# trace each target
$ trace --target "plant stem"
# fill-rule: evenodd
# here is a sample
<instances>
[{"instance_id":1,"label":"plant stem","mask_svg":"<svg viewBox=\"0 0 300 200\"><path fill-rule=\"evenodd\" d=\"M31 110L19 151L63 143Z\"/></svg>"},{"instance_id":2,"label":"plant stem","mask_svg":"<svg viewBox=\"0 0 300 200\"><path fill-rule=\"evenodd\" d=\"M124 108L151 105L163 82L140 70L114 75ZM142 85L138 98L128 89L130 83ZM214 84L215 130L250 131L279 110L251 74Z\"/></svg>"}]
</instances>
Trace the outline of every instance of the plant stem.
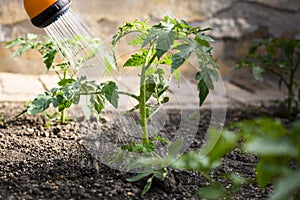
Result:
<instances>
[{"instance_id":1,"label":"plant stem","mask_svg":"<svg viewBox=\"0 0 300 200\"><path fill-rule=\"evenodd\" d=\"M122 91L118 91L117 93L122 95L126 95L135 99L138 101L141 99L137 96L133 94L126 92Z\"/></svg>"},{"instance_id":2,"label":"plant stem","mask_svg":"<svg viewBox=\"0 0 300 200\"><path fill-rule=\"evenodd\" d=\"M141 75L140 80L140 89L139 104L140 120L140 124L142 131L143 136L142 139L143 144L149 144L148 124L147 111L146 103L147 99L146 94L147 90L146 85L146 73L148 69L156 58L156 54L155 53L149 61L148 63L146 60L146 65L142 67ZM150 53L153 51L149 50Z\"/></svg>"},{"instance_id":3,"label":"plant stem","mask_svg":"<svg viewBox=\"0 0 300 200\"><path fill-rule=\"evenodd\" d=\"M62 110L61 113L61 119L60 120L61 124L64 124L65 122L65 110Z\"/></svg>"},{"instance_id":4,"label":"plant stem","mask_svg":"<svg viewBox=\"0 0 300 200\"><path fill-rule=\"evenodd\" d=\"M133 94L123 91L117 91L118 94L125 95L133 98L137 100L138 101L141 99L137 96ZM100 91L98 92L93 92L79 93L75 94L80 96L87 95L93 95L102 94L102 92Z\"/></svg>"},{"instance_id":5,"label":"plant stem","mask_svg":"<svg viewBox=\"0 0 300 200\"><path fill-rule=\"evenodd\" d=\"M294 96L293 86L294 84L294 78L295 72L293 68L293 58L291 58L289 62L289 63L291 67L288 88L288 117L292 117L289 115L291 115L292 103Z\"/></svg>"},{"instance_id":6,"label":"plant stem","mask_svg":"<svg viewBox=\"0 0 300 200\"><path fill-rule=\"evenodd\" d=\"M149 142L148 127L147 118L146 101L146 81L145 83L146 75L146 70L144 66L142 69L140 81L140 98L139 105L140 119L140 123L143 135L142 140L143 144L148 144Z\"/></svg>"}]
</instances>

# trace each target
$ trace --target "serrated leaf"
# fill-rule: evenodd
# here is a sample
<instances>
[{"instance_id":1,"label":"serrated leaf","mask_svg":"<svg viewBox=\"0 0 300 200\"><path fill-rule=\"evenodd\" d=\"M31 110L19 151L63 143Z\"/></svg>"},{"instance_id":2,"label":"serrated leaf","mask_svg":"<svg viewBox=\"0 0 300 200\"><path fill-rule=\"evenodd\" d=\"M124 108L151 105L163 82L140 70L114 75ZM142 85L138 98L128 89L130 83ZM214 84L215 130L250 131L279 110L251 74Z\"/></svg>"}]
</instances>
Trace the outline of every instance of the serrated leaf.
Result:
<instances>
[{"instance_id":1,"label":"serrated leaf","mask_svg":"<svg viewBox=\"0 0 300 200\"><path fill-rule=\"evenodd\" d=\"M104 101L101 96L102 95L95 95L97 96L93 97L93 101L91 96L91 103L94 107L95 110L98 115L99 115L104 108L105 107L104 102Z\"/></svg>"},{"instance_id":2,"label":"serrated leaf","mask_svg":"<svg viewBox=\"0 0 300 200\"><path fill-rule=\"evenodd\" d=\"M130 56L132 57L130 58L125 62L123 66L126 67L139 67L144 65L146 57L146 54L144 53L141 54L137 53Z\"/></svg>"},{"instance_id":3,"label":"serrated leaf","mask_svg":"<svg viewBox=\"0 0 300 200\"><path fill-rule=\"evenodd\" d=\"M57 53L58 52L54 49L50 49L52 50L49 49L49 50L45 52L45 54L43 54L43 61L47 68L49 71L49 69L52 65L54 61L55 57Z\"/></svg>"},{"instance_id":4,"label":"serrated leaf","mask_svg":"<svg viewBox=\"0 0 300 200\"><path fill-rule=\"evenodd\" d=\"M52 102L52 97L50 95L44 94L39 94L28 106L27 113L32 115L43 112L44 111L49 108L49 107Z\"/></svg>"},{"instance_id":5,"label":"serrated leaf","mask_svg":"<svg viewBox=\"0 0 300 200\"><path fill-rule=\"evenodd\" d=\"M17 38L6 43L6 48L11 48L15 46L20 45L23 41L24 43L24 38L20 37L21 38Z\"/></svg>"},{"instance_id":6,"label":"serrated leaf","mask_svg":"<svg viewBox=\"0 0 300 200\"><path fill-rule=\"evenodd\" d=\"M182 44L173 49L176 50L180 51L179 52L173 55L172 58L171 71L172 73L182 65L190 56L193 50L193 47L191 45L187 44Z\"/></svg>"},{"instance_id":7,"label":"serrated leaf","mask_svg":"<svg viewBox=\"0 0 300 200\"><path fill-rule=\"evenodd\" d=\"M156 44L156 54L158 58L159 59L169 50L173 43L175 39L175 35L173 31L172 30L170 31L164 31L159 33Z\"/></svg>"},{"instance_id":8,"label":"serrated leaf","mask_svg":"<svg viewBox=\"0 0 300 200\"><path fill-rule=\"evenodd\" d=\"M198 83L199 100L199 106L201 107L205 101L205 100L209 93L209 90L204 79L201 79Z\"/></svg>"},{"instance_id":9,"label":"serrated leaf","mask_svg":"<svg viewBox=\"0 0 300 200\"><path fill-rule=\"evenodd\" d=\"M139 37L136 38L132 40L127 44L131 45L139 45L143 44L144 40L144 38L143 38L139 36Z\"/></svg>"},{"instance_id":10,"label":"serrated leaf","mask_svg":"<svg viewBox=\"0 0 300 200\"><path fill-rule=\"evenodd\" d=\"M158 34L155 30L151 29L151 31L150 29L145 39L144 40L143 44L142 44L141 48L143 48L151 42L156 39Z\"/></svg>"},{"instance_id":11,"label":"serrated leaf","mask_svg":"<svg viewBox=\"0 0 300 200\"><path fill-rule=\"evenodd\" d=\"M64 99L62 95L61 94L59 95L56 94L55 98L54 96L52 100L53 105L55 108L59 106L59 105L63 103Z\"/></svg>"},{"instance_id":12,"label":"serrated leaf","mask_svg":"<svg viewBox=\"0 0 300 200\"><path fill-rule=\"evenodd\" d=\"M115 82L111 81L109 81L109 82L105 84L101 91L104 95L105 97L108 101L109 102L116 108L118 107L118 103L119 97L117 90L118 88Z\"/></svg>"},{"instance_id":13,"label":"serrated leaf","mask_svg":"<svg viewBox=\"0 0 300 200\"><path fill-rule=\"evenodd\" d=\"M61 92L62 92L64 98L68 101L72 99L78 92L80 88L80 82L78 79L76 82L72 82L68 84L67 84L61 88Z\"/></svg>"},{"instance_id":14,"label":"serrated leaf","mask_svg":"<svg viewBox=\"0 0 300 200\"><path fill-rule=\"evenodd\" d=\"M29 44L25 43L26 44L22 44L20 48L19 48L13 53L13 57L16 57L23 54L25 52L31 49L33 47Z\"/></svg>"}]
</instances>

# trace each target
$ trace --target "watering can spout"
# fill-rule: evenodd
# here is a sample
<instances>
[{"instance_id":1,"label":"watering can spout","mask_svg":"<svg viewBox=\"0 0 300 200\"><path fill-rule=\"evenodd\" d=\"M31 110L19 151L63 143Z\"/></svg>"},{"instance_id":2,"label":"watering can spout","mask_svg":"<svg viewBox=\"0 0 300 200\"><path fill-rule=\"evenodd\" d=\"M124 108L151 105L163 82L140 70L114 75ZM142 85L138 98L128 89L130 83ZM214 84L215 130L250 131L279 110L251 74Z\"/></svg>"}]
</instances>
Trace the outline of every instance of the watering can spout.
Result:
<instances>
[{"instance_id":1,"label":"watering can spout","mask_svg":"<svg viewBox=\"0 0 300 200\"><path fill-rule=\"evenodd\" d=\"M34 25L40 28L43 28L49 25L54 22L61 16L69 9L72 0L24 0L24 7L26 11L26 12L30 19L33 25Z\"/></svg>"}]
</instances>

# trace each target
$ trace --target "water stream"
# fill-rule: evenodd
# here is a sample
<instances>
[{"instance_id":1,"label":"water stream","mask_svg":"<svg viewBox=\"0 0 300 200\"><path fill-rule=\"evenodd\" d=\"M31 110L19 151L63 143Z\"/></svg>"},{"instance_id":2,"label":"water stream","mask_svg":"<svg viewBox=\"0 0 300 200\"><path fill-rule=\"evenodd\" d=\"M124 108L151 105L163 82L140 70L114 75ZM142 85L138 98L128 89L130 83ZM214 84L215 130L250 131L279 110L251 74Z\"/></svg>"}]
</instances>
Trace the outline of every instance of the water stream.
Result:
<instances>
[{"instance_id":1,"label":"water stream","mask_svg":"<svg viewBox=\"0 0 300 200\"><path fill-rule=\"evenodd\" d=\"M57 20L45 28L46 33L50 37L65 60L70 62L70 68L79 76L86 76L90 80L98 80L102 76L105 71L104 59L109 59L108 55L104 51L104 47L101 40L98 37L96 41L94 35L87 27L81 18L74 13L70 8L65 14L64 14ZM83 58L90 54L90 53L94 53L96 55L82 63ZM79 66L85 66L81 69L79 69Z\"/></svg>"}]
</instances>

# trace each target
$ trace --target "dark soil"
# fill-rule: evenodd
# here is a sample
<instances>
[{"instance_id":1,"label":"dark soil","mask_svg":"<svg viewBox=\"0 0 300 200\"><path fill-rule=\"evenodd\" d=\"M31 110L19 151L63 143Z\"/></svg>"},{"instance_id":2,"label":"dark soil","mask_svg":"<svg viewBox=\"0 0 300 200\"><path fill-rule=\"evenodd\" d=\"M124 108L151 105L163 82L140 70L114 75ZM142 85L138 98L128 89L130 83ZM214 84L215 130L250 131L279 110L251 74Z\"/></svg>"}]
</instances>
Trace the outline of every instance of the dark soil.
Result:
<instances>
[{"instance_id":1,"label":"dark soil","mask_svg":"<svg viewBox=\"0 0 300 200\"><path fill-rule=\"evenodd\" d=\"M207 184L206 179L200 174L196 172L180 171L170 168L167 178L163 181L155 180L150 191L143 196L141 194L146 181L130 183L125 180L133 175L126 173L111 168L97 161L91 153L85 147L76 131L76 122L65 125L54 125L49 128L44 127L45 119L44 115L30 116L25 114L18 118L0 126L0 199L122 199L197 199L197 190ZM217 180L224 181L218 176L224 172L236 172L242 176L250 178L255 178L254 166L258 159L251 155L243 155L236 149L226 156L222 161L222 165L211 174ZM277 110L263 107L256 108L243 106L239 109L227 110L226 123L263 116L279 117ZM271 186L264 190L259 189L255 182L242 187L235 197L237 199L266 199L271 191ZM204 143L205 137L202 133L206 131L210 118L210 111L203 111L198 129L198 133L190 148L198 148ZM23 109L23 105L5 103L0 105L0 114L5 120ZM181 116L170 110L169 115L168 129L176 127Z\"/></svg>"}]
</instances>

